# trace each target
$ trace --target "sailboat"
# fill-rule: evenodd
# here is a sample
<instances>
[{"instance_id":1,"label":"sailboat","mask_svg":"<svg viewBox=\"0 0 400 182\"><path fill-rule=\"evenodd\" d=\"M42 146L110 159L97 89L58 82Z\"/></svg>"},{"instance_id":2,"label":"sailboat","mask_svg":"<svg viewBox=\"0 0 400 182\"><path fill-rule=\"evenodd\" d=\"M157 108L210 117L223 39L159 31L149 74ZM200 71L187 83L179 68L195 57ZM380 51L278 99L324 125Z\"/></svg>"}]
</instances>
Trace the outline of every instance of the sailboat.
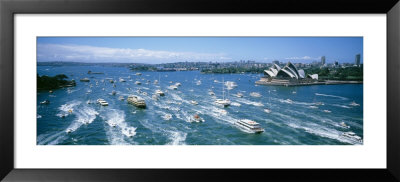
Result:
<instances>
[{"instance_id":1,"label":"sailboat","mask_svg":"<svg viewBox=\"0 0 400 182\"><path fill-rule=\"evenodd\" d=\"M231 102L230 101L229 99L225 99L224 94L225 96L225 89L224 91L225 84L224 86L224 81L223 79L222 86L222 93L223 97L222 99L218 99L214 102L216 103L224 106L225 107L229 106Z\"/></svg>"}]
</instances>

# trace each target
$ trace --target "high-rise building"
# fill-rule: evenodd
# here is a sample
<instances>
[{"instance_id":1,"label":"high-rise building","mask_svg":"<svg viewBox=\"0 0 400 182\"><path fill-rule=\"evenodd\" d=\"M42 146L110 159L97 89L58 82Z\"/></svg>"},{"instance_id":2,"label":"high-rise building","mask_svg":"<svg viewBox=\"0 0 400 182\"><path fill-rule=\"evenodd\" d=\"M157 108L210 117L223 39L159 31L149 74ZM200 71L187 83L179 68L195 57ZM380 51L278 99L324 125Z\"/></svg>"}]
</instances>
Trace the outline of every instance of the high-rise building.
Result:
<instances>
[{"instance_id":1,"label":"high-rise building","mask_svg":"<svg viewBox=\"0 0 400 182\"><path fill-rule=\"evenodd\" d=\"M357 54L355 57L355 65L360 66L360 54Z\"/></svg>"},{"instance_id":2,"label":"high-rise building","mask_svg":"<svg viewBox=\"0 0 400 182\"><path fill-rule=\"evenodd\" d=\"M279 61L277 60L272 61L273 64L275 64L279 65Z\"/></svg>"},{"instance_id":3,"label":"high-rise building","mask_svg":"<svg viewBox=\"0 0 400 182\"><path fill-rule=\"evenodd\" d=\"M325 56L322 56L321 59L321 64L324 65L325 65L326 61L326 60Z\"/></svg>"}]
</instances>

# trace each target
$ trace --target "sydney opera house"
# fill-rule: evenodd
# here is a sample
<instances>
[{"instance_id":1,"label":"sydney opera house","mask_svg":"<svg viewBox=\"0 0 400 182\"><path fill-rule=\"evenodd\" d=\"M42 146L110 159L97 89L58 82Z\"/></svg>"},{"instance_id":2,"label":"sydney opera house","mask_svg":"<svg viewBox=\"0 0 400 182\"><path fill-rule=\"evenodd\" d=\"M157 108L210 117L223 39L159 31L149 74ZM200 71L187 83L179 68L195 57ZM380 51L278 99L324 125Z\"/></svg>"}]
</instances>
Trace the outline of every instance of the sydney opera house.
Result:
<instances>
[{"instance_id":1,"label":"sydney opera house","mask_svg":"<svg viewBox=\"0 0 400 182\"><path fill-rule=\"evenodd\" d=\"M264 76L260 80L256 82L257 84L270 85L281 85L285 86L298 85L305 85L314 84L318 82L318 74L309 75L305 75L305 71L301 69L299 70L290 62L288 62L282 69L279 65L275 64L270 68L268 70L264 70Z\"/></svg>"}]
</instances>

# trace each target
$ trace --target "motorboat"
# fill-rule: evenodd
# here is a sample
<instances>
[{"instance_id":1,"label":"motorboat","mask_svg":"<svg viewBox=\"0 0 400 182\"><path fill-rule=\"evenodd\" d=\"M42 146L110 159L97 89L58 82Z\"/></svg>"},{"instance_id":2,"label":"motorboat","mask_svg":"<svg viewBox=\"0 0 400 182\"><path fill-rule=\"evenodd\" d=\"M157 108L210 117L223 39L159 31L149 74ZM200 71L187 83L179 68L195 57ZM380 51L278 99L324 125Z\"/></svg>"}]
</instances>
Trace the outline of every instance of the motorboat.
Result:
<instances>
[{"instance_id":1,"label":"motorboat","mask_svg":"<svg viewBox=\"0 0 400 182\"><path fill-rule=\"evenodd\" d=\"M141 85L141 82L140 81L136 81L135 84L137 85Z\"/></svg>"},{"instance_id":2,"label":"motorboat","mask_svg":"<svg viewBox=\"0 0 400 182\"><path fill-rule=\"evenodd\" d=\"M197 114L196 114L191 118L192 122L203 122L206 121L202 118Z\"/></svg>"},{"instance_id":3,"label":"motorboat","mask_svg":"<svg viewBox=\"0 0 400 182\"><path fill-rule=\"evenodd\" d=\"M284 100L285 103L292 104L294 102L290 99L288 99Z\"/></svg>"},{"instance_id":4,"label":"motorboat","mask_svg":"<svg viewBox=\"0 0 400 182\"><path fill-rule=\"evenodd\" d=\"M172 85L168 87L173 90L177 90L178 89L176 85Z\"/></svg>"},{"instance_id":5,"label":"motorboat","mask_svg":"<svg viewBox=\"0 0 400 182\"><path fill-rule=\"evenodd\" d=\"M126 82L124 79L120 78L119 81L120 82Z\"/></svg>"},{"instance_id":6,"label":"motorboat","mask_svg":"<svg viewBox=\"0 0 400 182\"><path fill-rule=\"evenodd\" d=\"M179 87L180 85L181 87L181 83L177 82L176 84L175 82L175 86Z\"/></svg>"},{"instance_id":7,"label":"motorboat","mask_svg":"<svg viewBox=\"0 0 400 182\"><path fill-rule=\"evenodd\" d=\"M309 107L309 108L316 109L319 107L312 105L310 106Z\"/></svg>"},{"instance_id":8,"label":"motorboat","mask_svg":"<svg viewBox=\"0 0 400 182\"><path fill-rule=\"evenodd\" d=\"M252 92L251 91L250 96L255 97L261 97L261 94L257 92Z\"/></svg>"},{"instance_id":9,"label":"motorboat","mask_svg":"<svg viewBox=\"0 0 400 182\"><path fill-rule=\"evenodd\" d=\"M212 91L209 91L208 94L213 96L214 95L216 94Z\"/></svg>"},{"instance_id":10,"label":"motorboat","mask_svg":"<svg viewBox=\"0 0 400 182\"><path fill-rule=\"evenodd\" d=\"M90 82L90 79L88 78L83 78L79 80L82 82Z\"/></svg>"},{"instance_id":11,"label":"motorboat","mask_svg":"<svg viewBox=\"0 0 400 182\"><path fill-rule=\"evenodd\" d=\"M363 143L363 141L361 137L356 135L354 132L345 132L340 135L342 136L340 137L345 138L354 142L361 143Z\"/></svg>"},{"instance_id":12,"label":"motorboat","mask_svg":"<svg viewBox=\"0 0 400 182\"><path fill-rule=\"evenodd\" d=\"M112 127L116 127L118 125L114 122L109 122L109 125Z\"/></svg>"},{"instance_id":13,"label":"motorboat","mask_svg":"<svg viewBox=\"0 0 400 182\"><path fill-rule=\"evenodd\" d=\"M360 106L360 104L358 104L354 101L349 104L351 106Z\"/></svg>"},{"instance_id":14,"label":"motorboat","mask_svg":"<svg viewBox=\"0 0 400 182\"><path fill-rule=\"evenodd\" d=\"M70 133L74 131L73 129L69 128L66 130L66 133Z\"/></svg>"},{"instance_id":15,"label":"motorboat","mask_svg":"<svg viewBox=\"0 0 400 182\"><path fill-rule=\"evenodd\" d=\"M198 105L198 102L194 100L189 101L192 103L190 104L197 105Z\"/></svg>"},{"instance_id":16,"label":"motorboat","mask_svg":"<svg viewBox=\"0 0 400 182\"><path fill-rule=\"evenodd\" d=\"M339 126L343 128L349 129L351 127L349 126L344 122L343 121L339 123Z\"/></svg>"},{"instance_id":17,"label":"motorboat","mask_svg":"<svg viewBox=\"0 0 400 182\"><path fill-rule=\"evenodd\" d=\"M261 133L265 131L263 130L265 129L261 128L260 124L254 121L247 119L242 119L240 120L236 122L235 121L235 126L236 125L241 128L249 132L254 133Z\"/></svg>"},{"instance_id":18,"label":"motorboat","mask_svg":"<svg viewBox=\"0 0 400 182\"><path fill-rule=\"evenodd\" d=\"M135 105L137 107L142 108L146 108L146 104L144 99L138 96L134 95L130 95L127 100L129 104Z\"/></svg>"},{"instance_id":19,"label":"motorboat","mask_svg":"<svg viewBox=\"0 0 400 182\"><path fill-rule=\"evenodd\" d=\"M102 106L108 106L108 103L103 99L98 99L97 102Z\"/></svg>"},{"instance_id":20,"label":"motorboat","mask_svg":"<svg viewBox=\"0 0 400 182\"><path fill-rule=\"evenodd\" d=\"M158 91L157 89L155 93L160 96L165 96L165 93L158 89Z\"/></svg>"},{"instance_id":21,"label":"motorboat","mask_svg":"<svg viewBox=\"0 0 400 182\"><path fill-rule=\"evenodd\" d=\"M196 85L201 85L201 81L199 79L196 83Z\"/></svg>"},{"instance_id":22,"label":"motorboat","mask_svg":"<svg viewBox=\"0 0 400 182\"><path fill-rule=\"evenodd\" d=\"M329 110L323 110L323 112L330 113L332 112Z\"/></svg>"},{"instance_id":23,"label":"motorboat","mask_svg":"<svg viewBox=\"0 0 400 182\"><path fill-rule=\"evenodd\" d=\"M243 97L243 94L239 92L236 94L235 95L236 97L241 98Z\"/></svg>"},{"instance_id":24,"label":"motorboat","mask_svg":"<svg viewBox=\"0 0 400 182\"><path fill-rule=\"evenodd\" d=\"M138 76L142 75L142 73L137 72L139 73L134 74Z\"/></svg>"},{"instance_id":25,"label":"motorboat","mask_svg":"<svg viewBox=\"0 0 400 182\"><path fill-rule=\"evenodd\" d=\"M265 107L264 112L269 113L271 112L271 110L267 108L266 109Z\"/></svg>"},{"instance_id":26,"label":"motorboat","mask_svg":"<svg viewBox=\"0 0 400 182\"><path fill-rule=\"evenodd\" d=\"M50 104L50 101L46 99L47 100L45 100L39 103L45 105Z\"/></svg>"}]
</instances>

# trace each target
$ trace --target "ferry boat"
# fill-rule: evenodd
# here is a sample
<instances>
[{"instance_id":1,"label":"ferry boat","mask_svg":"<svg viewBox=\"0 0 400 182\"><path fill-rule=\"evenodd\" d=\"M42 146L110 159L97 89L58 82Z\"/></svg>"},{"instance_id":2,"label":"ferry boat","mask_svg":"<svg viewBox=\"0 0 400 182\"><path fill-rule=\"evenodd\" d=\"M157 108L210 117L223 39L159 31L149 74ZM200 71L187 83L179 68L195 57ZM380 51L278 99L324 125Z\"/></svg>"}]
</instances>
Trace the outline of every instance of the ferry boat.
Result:
<instances>
[{"instance_id":1,"label":"ferry boat","mask_svg":"<svg viewBox=\"0 0 400 182\"><path fill-rule=\"evenodd\" d=\"M140 85L141 85L141 82L140 81L136 81L135 84Z\"/></svg>"},{"instance_id":2,"label":"ferry boat","mask_svg":"<svg viewBox=\"0 0 400 182\"><path fill-rule=\"evenodd\" d=\"M235 121L235 125L236 125L243 129L252 133L260 133L264 132L264 129L262 128L261 127L257 122L247 119L243 119L236 122Z\"/></svg>"},{"instance_id":3,"label":"ferry boat","mask_svg":"<svg viewBox=\"0 0 400 182\"><path fill-rule=\"evenodd\" d=\"M343 133L342 133L341 137L344 138L345 138L358 143L362 143L363 141L361 137L356 135L354 132L345 132Z\"/></svg>"},{"instance_id":4,"label":"ferry boat","mask_svg":"<svg viewBox=\"0 0 400 182\"><path fill-rule=\"evenodd\" d=\"M138 96L134 95L130 95L127 100L129 104L135 105L137 107L142 108L146 108L146 104L144 99Z\"/></svg>"},{"instance_id":5,"label":"ferry boat","mask_svg":"<svg viewBox=\"0 0 400 182\"><path fill-rule=\"evenodd\" d=\"M251 91L250 96L255 97L261 97L261 94L260 94L256 92L252 92Z\"/></svg>"},{"instance_id":6,"label":"ferry boat","mask_svg":"<svg viewBox=\"0 0 400 182\"><path fill-rule=\"evenodd\" d=\"M102 106L108 106L108 103L103 99L98 99L97 102Z\"/></svg>"},{"instance_id":7,"label":"ferry boat","mask_svg":"<svg viewBox=\"0 0 400 182\"><path fill-rule=\"evenodd\" d=\"M160 96L165 96L164 92L162 92L162 91L158 89L158 91L157 89L155 93Z\"/></svg>"},{"instance_id":8,"label":"ferry boat","mask_svg":"<svg viewBox=\"0 0 400 182\"><path fill-rule=\"evenodd\" d=\"M79 80L82 82L90 82L89 78L83 78Z\"/></svg>"}]
</instances>

